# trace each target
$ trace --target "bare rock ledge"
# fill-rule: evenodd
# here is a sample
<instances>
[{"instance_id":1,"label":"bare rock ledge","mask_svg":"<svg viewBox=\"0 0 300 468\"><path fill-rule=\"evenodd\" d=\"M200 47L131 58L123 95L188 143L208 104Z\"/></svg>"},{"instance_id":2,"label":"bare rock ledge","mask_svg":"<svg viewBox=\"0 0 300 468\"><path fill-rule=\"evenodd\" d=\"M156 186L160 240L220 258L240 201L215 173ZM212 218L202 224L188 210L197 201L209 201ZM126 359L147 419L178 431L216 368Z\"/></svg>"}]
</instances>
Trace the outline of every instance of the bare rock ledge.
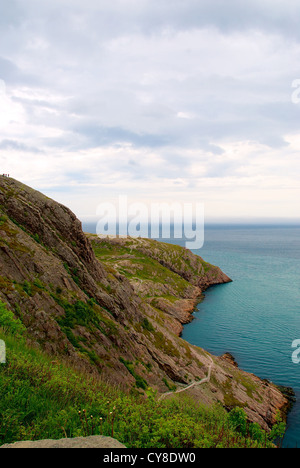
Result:
<instances>
[{"instance_id":1,"label":"bare rock ledge","mask_svg":"<svg viewBox=\"0 0 300 468\"><path fill-rule=\"evenodd\" d=\"M125 446L113 438L101 436L91 436L89 437L81 437L70 439L67 438L59 440L51 440L31 441L27 441L17 442L13 444L9 444L3 445L0 449L3 448L114 448L126 448Z\"/></svg>"}]
</instances>

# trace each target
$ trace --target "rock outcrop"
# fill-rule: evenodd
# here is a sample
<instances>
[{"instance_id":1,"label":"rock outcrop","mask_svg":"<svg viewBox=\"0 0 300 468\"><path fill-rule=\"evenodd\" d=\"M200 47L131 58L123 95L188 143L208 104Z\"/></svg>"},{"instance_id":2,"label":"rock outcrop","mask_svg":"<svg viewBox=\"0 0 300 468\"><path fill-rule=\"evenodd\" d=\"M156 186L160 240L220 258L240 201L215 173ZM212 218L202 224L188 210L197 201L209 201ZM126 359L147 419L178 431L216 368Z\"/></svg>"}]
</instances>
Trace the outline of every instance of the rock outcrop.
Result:
<instances>
[{"instance_id":1,"label":"rock outcrop","mask_svg":"<svg viewBox=\"0 0 300 468\"><path fill-rule=\"evenodd\" d=\"M117 449L121 448L125 449L126 447L115 439L109 437L97 436L91 436L89 437L79 437L71 439L67 438L59 440L51 440L31 441L27 441L17 442L13 444L7 444L0 447L0 449L22 449L27 448L31 449L34 448L39 449L44 448L49 449L64 448L68 449L73 448L89 449L93 448L98 449Z\"/></svg>"},{"instance_id":2,"label":"rock outcrop","mask_svg":"<svg viewBox=\"0 0 300 468\"><path fill-rule=\"evenodd\" d=\"M101 239L83 234L80 222L69 209L13 179L0 177L0 298L25 325L29 340L56 358L66 360L72 365L126 388L135 387L142 391L151 386L162 394L172 386L188 385L206 377L211 360L206 352L180 339L183 324L191 320L194 307L200 300L205 289L215 284L226 283L231 281L219 268L209 264L182 247L144 239ZM215 358L210 381L190 391L196 398L208 404L220 401L225 407L242 406L251 420L259 422L264 428L269 428L275 420L276 411L287 405L287 400L276 387L238 369L231 363L221 358Z\"/></svg>"}]
</instances>

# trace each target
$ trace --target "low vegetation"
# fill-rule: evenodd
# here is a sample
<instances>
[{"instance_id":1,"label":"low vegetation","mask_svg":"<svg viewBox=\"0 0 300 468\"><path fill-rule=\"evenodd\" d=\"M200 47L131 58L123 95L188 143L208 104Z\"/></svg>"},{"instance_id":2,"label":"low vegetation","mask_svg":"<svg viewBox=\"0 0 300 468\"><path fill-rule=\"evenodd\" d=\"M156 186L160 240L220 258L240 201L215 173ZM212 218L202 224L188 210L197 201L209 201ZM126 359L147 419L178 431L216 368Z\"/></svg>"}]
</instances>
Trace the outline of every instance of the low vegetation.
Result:
<instances>
[{"instance_id":1,"label":"low vegetation","mask_svg":"<svg viewBox=\"0 0 300 468\"><path fill-rule=\"evenodd\" d=\"M153 389L146 388L147 398L141 396L136 388L127 394L116 387L111 386L94 377L80 373L62 361L53 359L39 349L31 347L26 340L26 331L22 325L4 305L0 302L0 337L7 345L7 363L0 365L0 445L21 440L38 440L48 438L57 439L68 437L95 435L113 436L128 447L135 448L237 448L256 447L265 448L274 447L273 442L284 434L284 424L279 420L269 435L256 424L249 423L243 409L237 407L228 414L220 405L209 409L183 396L175 396L169 400L159 402ZM123 364L134 373L132 363L122 360ZM146 387L146 382L142 381L142 386Z\"/></svg>"}]
</instances>

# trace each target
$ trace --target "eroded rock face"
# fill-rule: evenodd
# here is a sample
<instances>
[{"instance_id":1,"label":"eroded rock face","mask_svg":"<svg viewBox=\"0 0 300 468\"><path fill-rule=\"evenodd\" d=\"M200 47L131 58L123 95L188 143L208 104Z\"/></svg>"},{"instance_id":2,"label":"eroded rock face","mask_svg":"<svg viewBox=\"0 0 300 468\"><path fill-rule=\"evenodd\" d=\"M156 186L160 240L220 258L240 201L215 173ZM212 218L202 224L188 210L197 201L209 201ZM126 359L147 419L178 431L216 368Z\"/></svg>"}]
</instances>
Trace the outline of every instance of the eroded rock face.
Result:
<instances>
[{"instance_id":1,"label":"eroded rock face","mask_svg":"<svg viewBox=\"0 0 300 468\"><path fill-rule=\"evenodd\" d=\"M68 449L73 448L89 449L93 448L98 449L103 449L107 448L116 449L120 448L126 449L126 447L115 439L109 437L99 436L92 436L88 437L80 437L72 439L51 440L33 441L27 441L17 442L13 444L7 444L0 447L0 449L22 449L27 448L31 449L34 448L38 449L45 448L47 449L52 448L64 448Z\"/></svg>"},{"instance_id":2,"label":"eroded rock face","mask_svg":"<svg viewBox=\"0 0 300 468\"><path fill-rule=\"evenodd\" d=\"M232 364L233 366L238 368L238 364L235 359L233 355L230 353L225 353L225 354L221 356L221 358L228 362Z\"/></svg>"},{"instance_id":3,"label":"eroded rock face","mask_svg":"<svg viewBox=\"0 0 300 468\"><path fill-rule=\"evenodd\" d=\"M183 323L187 323L204 290L214 284L231 282L229 278L217 267L212 266L183 248L144 239L103 241L83 233L80 222L70 210L15 180L0 177L0 298L26 326L29 339L52 355L67 360L79 369L83 369L113 383L128 387L138 386L140 392L150 386L161 392L169 391L167 384L188 384L206 377L211 361L206 352L187 343L180 338ZM275 387L241 371L223 359L214 358L211 381L190 391L197 399L209 404L219 401L227 407L238 404L244 407L250 419L269 427L274 419L277 409L284 406L287 400Z\"/></svg>"}]
</instances>

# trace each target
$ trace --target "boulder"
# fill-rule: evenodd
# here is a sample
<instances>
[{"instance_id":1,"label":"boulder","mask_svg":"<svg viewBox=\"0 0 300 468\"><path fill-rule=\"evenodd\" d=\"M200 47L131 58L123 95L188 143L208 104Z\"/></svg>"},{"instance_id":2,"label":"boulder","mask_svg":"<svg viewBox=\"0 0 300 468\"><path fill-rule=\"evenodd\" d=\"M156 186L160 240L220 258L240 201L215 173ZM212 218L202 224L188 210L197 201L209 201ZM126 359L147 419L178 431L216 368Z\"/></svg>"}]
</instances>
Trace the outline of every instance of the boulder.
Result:
<instances>
[{"instance_id":1,"label":"boulder","mask_svg":"<svg viewBox=\"0 0 300 468\"><path fill-rule=\"evenodd\" d=\"M59 440L52 440L30 441L26 441L18 442L11 444L7 444L0 447L0 448L114 448L126 448L125 446L116 440L110 437L98 436L91 436L89 437L79 437L71 439L66 438Z\"/></svg>"}]
</instances>

